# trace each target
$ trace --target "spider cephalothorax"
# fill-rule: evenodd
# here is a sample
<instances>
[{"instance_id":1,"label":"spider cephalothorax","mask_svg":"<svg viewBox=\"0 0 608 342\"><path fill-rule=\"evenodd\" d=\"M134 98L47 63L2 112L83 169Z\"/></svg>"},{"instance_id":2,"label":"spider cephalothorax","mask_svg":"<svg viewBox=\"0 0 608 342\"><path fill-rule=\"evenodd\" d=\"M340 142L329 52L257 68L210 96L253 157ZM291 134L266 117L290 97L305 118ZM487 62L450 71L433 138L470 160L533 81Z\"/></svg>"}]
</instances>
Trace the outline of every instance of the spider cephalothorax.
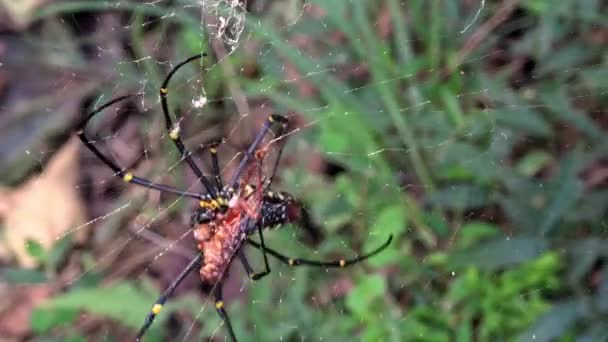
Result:
<instances>
[{"instance_id":1,"label":"spider cephalothorax","mask_svg":"<svg viewBox=\"0 0 608 342\"><path fill-rule=\"evenodd\" d=\"M286 223L291 223L297 221L301 215L301 205L295 200L293 196L286 192L278 192L270 190L266 190L263 194L260 210L260 222L263 228L269 228ZM191 226L193 227L197 225L207 223L223 216L229 208L239 206L239 197L234 189L225 189L220 192L216 198L209 197L199 202L199 208L196 209L191 217ZM244 188L242 199L246 200L255 194L256 186L247 183Z\"/></svg>"},{"instance_id":2,"label":"spider cephalothorax","mask_svg":"<svg viewBox=\"0 0 608 342\"><path fill-rule=\"evenodd\" d=\"M92 117L118 102L131 96L124 96L111 100L83 118L77 127L76 133L87 148L126 182L152 189L198 200L200 204L191 217L191 226L199 251L153 305L136 337L136 341L140 340L161 310L165 302L188 274L198 268L202 281L212 286L216 310L226 325L231 341L237 341L222 299L222 282L231 263L237 256L251 279L257 280L271 272L267 254L290 266L304 265L329 268L341 268L356 264L384 250L391 243L392 235L385 243L369 253L354 258L329 261L320 261L289 257L265 246L263 230L294 222L313 233L308 214L290 194L270 190L284 145L280 146L269 177L263 177L261 165L266 156L271 143L263 144L264 138L271 133L275 134L274 142L286 137L287 118L280 115L270 115L245 153L228 184L224 187L217 155L217 148L221 141L211 144L209 149L214 182L209 181L198 166L181 140L179 124L174 123L169 112L167 100L169 81L178 69L189 62L201 59L205 55L195 55L178 64L169 72L160 89L160 99L168 135L205 189L204 193L184 191L139 177L119 166L110 158L104 155L85 134L85 127ZM242 249L246 244L260 250L264 259L264 271L254 272ZM259 238L259 243L249 238L256 232ZM256 162L256 167L248 168L249 164ZM278 128L278 133L273 133L273 128Z\"/></svg>"}]
</instances>

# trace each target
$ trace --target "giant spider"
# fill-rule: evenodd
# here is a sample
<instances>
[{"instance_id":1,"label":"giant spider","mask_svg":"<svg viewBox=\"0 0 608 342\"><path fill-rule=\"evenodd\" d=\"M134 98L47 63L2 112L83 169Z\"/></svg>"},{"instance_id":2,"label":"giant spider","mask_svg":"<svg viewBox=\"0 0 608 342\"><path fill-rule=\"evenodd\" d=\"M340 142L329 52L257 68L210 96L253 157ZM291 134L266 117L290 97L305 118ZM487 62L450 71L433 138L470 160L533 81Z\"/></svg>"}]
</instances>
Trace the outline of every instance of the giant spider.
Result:
<instances>
[{"instance_id":1,"label":"giant spider","mask_svg":"<svg viewBox=\"0 0 608 342\"><path fill-rule=\"evenodd\" d=\"M167 99L169 82L174 74L187 63L201 59L205 54L200 54L191 57L178 64L168 73L160 89L160 100L169 137L175 144L181 155L205 188L206 192L198 192L182 191L167 185L157 183L138 177L121 167L101 152L85 134L85 127L92 117L118 102L128 99L131 95L116 98L102 105L83 118L77 126L77 135L88 149L126 183L136 184L148 188L198 200L199 205L192 217L193 233L199 252L156 301L137 334L135 340L140 341L159 313L168 298L191 271L198 268L203 282L213 286L212 292L215 298L215 309L225 323L232 342L237 340L222 300L222 285L228 267L237 255L249 277L255 281L271 273L267 254L292 267L304 265L320 267L346 267L362 261L378 253L387 247L392 239L392 234L386 242L369 253L354 258L331 261L318 261L290 257L265 246L263 230L287 223L299 223L306 214L304 210L292 196L285 192L275 192L270 189L285 144L281 144L269 178L262 179L260 165L264 158L268 146L261 146L266 135L272 132L274 127L278 127L279 131L274 141L286 137L287 118L280 115L270 115L242 158L229 183L224 185L220 172L217 153L218 141L209 147L214 183L210 182L197 165L181 139L179 123L174 123L169 112ZM242 250L245 243L261 251L263 256L265 270L258 273L254 272ZM256 183L251 183L251 177L243 177L243 173L250 168L252 160L258 160ZM249 237L257 231L259 243Z\"/></svg>"}]
</instances>

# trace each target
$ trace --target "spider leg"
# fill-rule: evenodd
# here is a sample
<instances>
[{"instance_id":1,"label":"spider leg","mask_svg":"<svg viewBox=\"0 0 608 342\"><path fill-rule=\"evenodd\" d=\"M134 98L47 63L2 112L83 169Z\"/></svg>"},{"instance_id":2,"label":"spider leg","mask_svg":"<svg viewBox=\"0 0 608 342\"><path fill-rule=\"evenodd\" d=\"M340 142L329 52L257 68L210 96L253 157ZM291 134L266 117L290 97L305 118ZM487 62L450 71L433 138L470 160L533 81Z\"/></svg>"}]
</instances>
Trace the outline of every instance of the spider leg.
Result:
<instances>
[{"instance_id":1,"label":"spider leg","mask_svg":"<svg viewBox=\"0 0 608 342\"><path fill-rule=\"evenodd\" d=\"M322 267L332 267L341 268L353 265L369 258L377 254L389 246L394 236L390 235L387 241L383 244L370 252L351 259L343 259L332 261L321 261L298 258L293 258L282 254L274 250L264 246L248 238L247 242L254 247L264 251L286 264L290 266L299 266L304 265Z\"/></svg>"},{"instance_id":2,"label":"spider leg","mask_svg":"<svg viewBox=\"0 0 608 342\"><path fill-rule=\"evenodd\" d=\"M268 117L261 130L255 138L253 142L249 147L246 152L244 156L241 160L229 184L231 188L235 188L236 185L241 175L250 159L254 156L255 152L261 143L263 139L270 130L272 126L276 123L286 126L288 121L286 117L279 115L273 114Z\"/></svg>"},{"instance_id":3,"label":"spider leg","mask_svg":"<svg viewBox=\"0 0 608 342\"><path fill-rule=\"evenodd\" d=\"M176 65L168 74L162 84L159 92L160 94L161 105L164 116L167 129L169 133L169 136L174 143L184 159L188 164L192 170L200 180L208 193L213 197L217 197L215 190L209 181L203 174L199 167L197 165L180 137L180 133L179 122L173 123L169 111L167 98L168 92L168 86L171 79L176 72L183 66L190 62L201 59L207 55L205 54L197 54L199 55L192 56Z\"/></svg>"},{"instance_id":4,"label":"spider leg","mask_svg":"<svg viewBox=\"0 0 608 342\"><path fill-rule=\"evenodd\" d=\"M76 127L76 134L86 147L99 159L106 165L114 171L115 175L121 178L126 182L136 184L145 187L164 192L173 193L182 196L201 199L201 194L193 192L184 191L162 184L157 183L135 176L130 172L125 170L119 166L109 158L104 155L90 140L86 135L85 130L87 123L96 115L100 113L109 107L123 100L133 97L133 95L126 95L114 99L104 104L87 115L80 121Z\"/></svg>"},{"instance_id":5,"label":"spider leg","mask_svg":"<svg viewBox=\"0 0 608 342\"><path fill-rule=\"evenodd\" d=\"M218 157L217 152L217 150L219 146L223 141L222 140L218 140L213 142L209 148L209 151L211 155L211 157L213 172L217 188L219 189L223 189L223 184L221 175L220 170Z\"/></svg>"},{"instance_id":6,"label":"spider leg","mask_svg":"<svg viewBox=\"0 0 608 342\"><path fill-rule=\"evenodd\" d=\"M167 299L172 295L174 291L190 272L199 266L202 259L202 254L198 253L196 257L191 260L190 262L184 269L170 285L160 296L156 301L151 310L146 317L146 318L136 337L135 341L139 342L145 333L152 324L155 318L160 312Z\"/></svg>"},{"instance_id":7,"label":"spider leg","mask_svg":"<svg viewBox=\"0 0 608 342\"><path fill-rule=\"evenodd\" d=\"M267 254L268 250L265 246L262 228L262 224L258 224L257 228L259 237L260 239L260 248L259 248L263 255L265 270L261 272L257 273L253 273L249 275L252 280L258 280L271 273L271 269L269 265Z\"/></svg>"},{"instance_id":8,"label":"spider leg","mask_svg":"<svg viewBox=\"0 0 608 342\"><path fill-rule=\"evenodd\" d=\"M223 292L221 280L215 288L214 292L215 300L215 307L218 314L223 321L226 325L230 335L231 341L236 342L237 340L234 332L232 326L230 319L225 309L225 304L223 300L222 290Z\"/></svg>"},{"instance_id":9,"label":"spider leg","mask_svg":"<svg viewBox=\"0 0 608 342\"><path fill-rule=\"evenodd\" d=\"M270 187L275 176L277 171L278 167L284 148L286 144L286 141L283 141L280 146L279 149L276 159L275 159L271 173L266 185L266 189L270 188ZM277 139L278 140L283 138L286 130L287 128L287 119L284 120L286 121L281 124L279 133ZM282 139L285 140L287 139Z\"/></svg>"},{"instance_id":10,"label":"spider leg","mask_svg":"<svg viewBox=\"0 0 608 342\"><path fill-rule=\"evenodd\" d=\"M238 256L248 276L251 277L254 273L254 272L246 256L241 249L240 251L239 249Z\"/></svg>"}]
</instances>

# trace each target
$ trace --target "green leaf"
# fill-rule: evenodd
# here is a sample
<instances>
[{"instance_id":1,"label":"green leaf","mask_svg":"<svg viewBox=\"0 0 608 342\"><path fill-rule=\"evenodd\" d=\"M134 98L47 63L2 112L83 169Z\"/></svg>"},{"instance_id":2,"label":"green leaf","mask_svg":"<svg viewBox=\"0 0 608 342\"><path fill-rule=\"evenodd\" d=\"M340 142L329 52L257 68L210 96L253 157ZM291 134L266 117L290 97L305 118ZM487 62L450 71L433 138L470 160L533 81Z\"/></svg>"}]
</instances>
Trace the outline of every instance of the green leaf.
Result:
<instances>
[{"instance_id":1,"label":"green leaf","mask_svg":"<svg viewBox=\"0 0 608 342\"><path fill-rule=\"evenodd\" d=\"M496 236L500 232L499 227L492 224L481 222L470 222L462 226L460 234L458 238L457 245L458 248L467 248L472 246L479 241L485 238L492 237Z\"/></svg>"},{"instance_id":2,"label":"green leaf","mask_svg":"<svg viewBox=\"0 0 608 342\"><path fill-rule=\"evenodd\" d=\"M47 254L43 247L37 240L31 239L27 239L26 244L26 252L37 261L41 263L45 263L45 261L47 258Z\"/></svg>"},{"instance_id":3,"label":"green leaf","mask_svg":"<svg viewBox=\"0 0 608 342\"><path fill-rule=\"evenodd\" d=\"M365 318L370 315L370 307L373 301L381 298L386 291L386 281L384 277L377 275L373 275L362 279L348 295L346 299L346 303L347 307L360 317Z\"/></svg>"},{"instance_id":4,"label":"green leaf","mask_svg":"<svg viewBox=\"0 0 608 342\"><path fill-rule=\"evenodd\" d=\"M477 186L466 184L459 184L435 191L435 192L429 195L429 201L446 209L461 211L471 209L479 208L487 204L488 200L488 195L485 190Z\"/></svg>"},{"instance_id":5,"label":"green leaf","mask_svg":"<svg viewBox=\"0 0 608 342\"><path fill-rule=\"evenodd\" d=\"M539 233L544 236L549 234L558 221L567 211L579 199L583 192L583 185L577 174L580 168L580 160L575 153L565 159L562 163L560 172L556 178L555 183L557 188L550 204L544 212L544 218L539 227Z\"/></svg>"},{"instance_id":6,"label":"green leaf","mask_svg":"<svg viewBox=\"0 0 608 342\"><path fill-rule=\"evenodd\" d=\"M0 270L1 278L5 280L10 283L21 284L35 284L44 283L48 281L47 276L43 272L36 270L26 269L8 268L4 268Z\"/></svg>"},{"instance_id":7,"label":"green leaf","mask_svg":"<svg viewBox=\"0 0 608 342\"><path fill-rule=\"evenodd\" d=\"M571 125L594 140L601 140L604 133L590 117L571 104L572 99L566 92L566 88L558 88L558 89L547 91L540 94L540 98L554 116L556 120L560 120L565 124Z\"/></svg>"},{"instance_id":8,"label":"green leaf","mask_svg":"<svg viewBox=\"0 0 608 342\"><path fill-rule=\"evenodd\" d=\"M550 73L556 73L573 68L579 65L583 65L590 59L594 57L594 53L589 53L589 47L578 42L574 42L565 46L561 46L557 51L553 51L550 58L543 61L539 66L537 73L540 75L545 76Z\"/></svg>"},{"instance_id":9,"label":"green leaf","mask_svg":"<svg viewBox=\"0 0 608 342\"><path fill-rule=\"evenodd\" d=\"M397 251L397 245L398 238L407 230L407 219L405 209L402 205L396 204L382 210L370 230L370 236L366 241L364 245L367 250L371 250L372 248L376 248L387 240L390 235L394 237L393 241L388 248L369 260L370 264L379 267L398 261L401 258L403 258L403 251Z\"/></svg>"},{"instance_id":10,"label":"green leaf","mask_svg":"<svg viewBox=\"0 0 608 342\"><path fill-rule=\"evenodd\" d=\"M48 253L47 260L47 265L50 269L55 270L64 259L67 253L71 247L71 235L66 235L54 244L52 248Z\"/></svg>"},{"instance_id":11,"label":"green leaf","mask_svg":"<svg viewBox=\"0 0 608 342\"><path fill-rule=\"evenodd\" d=\"M30 319L30 325L33 331L39 334L44 334L53 328L72 323L78 317L78 310L72 309L57 309L39 308L34 310Z\"/></svg>"},{"instance_id":12,"label":"green leaf","mask_svg":"<svg viewBox=\"0 0 608 342\"><path fill-rule=\"evenodd\" d=\"M373 233L381 235L384 239L391 234L398 236L405 232L406 228L406 223L407 219L405 210L404 206L399 203L394 205L386 208L381 211L373 227Z\"/></svg>"},{"instance_id":13,"label":"green leaf","mask_svg":"<svg viewBox=\"0 0 608 342\"><path fill-rule=\"evenodd\" d=\"M606 240L598 238L589 237L573 241L567 245L565 249L569 255L569 259L571 260L569 267L567 268L568 278L572 284L580 284L584 281L583 279L590 271L594 265L602 256L606 256L608 253L608 245Z\"/></svg>"},{"instance_id":14,"label":"green leaf","mask_svg":"<svg viewBox=\"0 0 608 342\"><path fill-rule=\"evenodd\" d=\"M582 297L574 300L562 302L557 304L548 312L540 317L536 323L529 329L518 337L518 341L553 341L563 335L576 321L589 315L590 311L589 304L589 298Z\"/></svg>"},{"instance_id":15,"label":"green leaf","mask_svg":"<svg viewBox=\"0 0 608 342\"><path fill-rule=\"evenodd\" d=\"M490 114L494 119L498 125L503 125L514 129L519 132L525 133L530 135L542 137L549 137L553 131L550 125L545 120L539 112L533 110L522 108L515 109L497 109Z\"/></svg>"},{"instance_id":16,"label":"green leaf","mask_svg":"<svg viewBox=\"0 0 608 342\"><path fill-rule=\"evenodd\" d=\"M479 246L463 251L453 253L449 262L455 267L472 266L476 266L488 270L496 270L508 266L518 264L537 257L548 248L547 242L541 238L521 236L519 237L507 237L495 239L487 242Z\"/></svg>"},{"instance_id":17,"label":"green leaf","mask_svg":"<svg viewBox=\"0 0 608 342\"><path fill-rule=\"evenodd\" d=\"M532 150L519 160L516 167L519 172L526 176L531 177L538 173L542 169L548 165L552 160L551 155L545 151L537 150Z\"/></svg>"},{"instance_id":18,"label":"green leaf","mask_svg":"<svg viewBox=\"0 0 608 342\"><path fill-rule=\"evenodd\" d=\"M134 288L131 284L123 282L104 287L90 288L84 288L73 290L55 298L48 302L44 307L54 310L83 310L95 314L111 318L131 328L138 328L156 298L156 295L142 290ZM160 315L159 318L166 317L166 315Z\"/></svg>"}]
</instances>

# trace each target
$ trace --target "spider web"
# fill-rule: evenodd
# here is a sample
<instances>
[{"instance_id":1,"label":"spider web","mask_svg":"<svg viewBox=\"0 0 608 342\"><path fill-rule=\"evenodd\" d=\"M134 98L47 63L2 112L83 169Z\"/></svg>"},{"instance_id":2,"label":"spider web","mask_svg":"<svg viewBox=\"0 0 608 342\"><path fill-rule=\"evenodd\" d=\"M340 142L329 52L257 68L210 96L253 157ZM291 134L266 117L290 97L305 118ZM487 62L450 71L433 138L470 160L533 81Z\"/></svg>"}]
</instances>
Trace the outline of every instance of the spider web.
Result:
<instances>
[{"instance_id":1,"label":"spider web","mask_svg":"<svg viewBox=\"0 0 608 342\"><path fill-rule=\"evenodd\" d=\"M189 191L202 191L202 187L173 146L164 127L157 92L165 73L189 55L179 48L209 53L201 65L195 63L179 71L169 85L170 104L196 162L210 175L208 142L221 136L228 142L220 147L220 163L225 183L268 114L276 112L287 115L292 122L275 189L288 191L301 199L328 240L312 246L296 227L289 226L265 233L266 244L289 255L322 260L352 257L378 246L391 233L413 236L423 245L439 243L429 236L428 226L384 228L371 219L380 219L381 208L364 202L372 193L384 192L387 200L378 202L383 206L405 195L415 197L426 193L435 199L428 205L435 208L457 195L464 202L476 201L480 194L455 189L435 193L436 185L426 179L421 154L465 167L485 164L490 170L506 167L491 157L495 150L511 150L518 142L513 134L496 124L496 108L513 113L542 109L513 99L494 83L467 72L477 64L500 58L506 48L497 48L480 55L475 50L494 39L492 33L513 10L514 5L489 12L485 0L435 9L460 11L467 20L449 22L436 47L455 41L460 48L450 62L408 69L385 69L381 60L353 58L371 48L393 49L407 59L426 38L413 34L399 46L362 46L370 33L389 39L386 23L395 9L412 21L408 2L378 11L369 33L356 27L357 15L352 1L323 8L318 2L290 1L285 2L224 0L176 2L158 0L142 2L154 12L175 8L161 16L131 16L127 25L117 24L119 31L167 30L185 14L199 23L198 35L183 38L187 43L173 42L179 38L152 34L138 46L130 46L137 58L119 52L121 47L100 42L94 47L99 58L120 55L113 68L118 78L93 102L95 107L132 89L144 96L114 107L99 116L88 129L94 141L107 154L142 177ZM349 340L348 332L357 331L352 318L359 305L374 307L370 314L400 323L407 319L393 299L372 298L380 304L360 303L348 293L363 296L377 290L374 284L386 291L388 272L381 262L343 270L293 269L272 261L272 273L260 282L249 282L237 259L224 286L226 305L239 340L318 339ZM78 185L79 191L95 191L104 195L93 199L91 220L57 236L58 240L87 229L97 241L93 259L67 281L67 286L75 286L97 273L110 280L141 283L160 292L196 252L188 222L196 201L122 184L87 152L82 157L96 167L85 168L86 179ZM197 273L193 273L167 304L168 312L182 312L180 327L171 331L184 340L200 340L200 336L222 338L228 334L216 315L212 297L200 294ZM444 92L439 98L425 98L425 85L438 78L467 85L461 93ZM488 150L467 149L467 157L456 162L450 159L466 137L483 137L491 140ZM412 277L398 271L389 284L401 291L408 287ZM393 260L403 253L415 254L416 244L401 244L407 251L392 249L380 260ZM459 123L463 107L476 112L480 119L474 124ZM437 116L450 116L455 128L432 126ZM262 270L262 260L253 249L246 251L256 270ZM515 77L510 83L525 83L544 76L540 73ZM331 9L346 10L347 21L335 23ZM449 231L445 248L449 248L459 236L460 230ZM353 44L354 53L337 50L330 45ZM157 333L167 327L166 316L152 326ZM582 100L597 95L584 89L574 98ZM365 106L357 108L343 102L345 97ZM141 323L153 302L141 308ZM270 161L275 157L277 144L271 144ZM387 210L386 217L399 219L401 215ZM396 174L386 164L390 162L400 166ZM553 70L562 77L573 70ZM338 327L322 323L329 316ZM379 138L380 133L389 131L391 136ZM117 1L116 9L128 3ZM381 185L376 179L391 179ZM400 94L399 102L389 94ZM352 126L352 138L345 126Z\"/></svg>"},{"instance_id":2,"label":"spider web","mask_svg":"<svg viewBox=\"0 0 608 342\"><path fill-rule=\"evenodd\" d=\"M209 43L220 62L205 67L207 76L219 67L224 74L233 74L238 71L230 70L230 64L224 61L245 42L241 41L246 24L246 2L217 0L219 1L200 1L201 19L201 37L207 37ZM232 103L238 114L238 119L230 125L226 134L228 140L244 140L239 142L243 148L260 125L260 117L268 115L270 108L265 108L268 104L263 104L257 109L263 113L256 113L237 86L230 86L230 95L220 98L208 98L204 87L200 83L202 74L185 75L186 79L172 84L171 94L181 93L186 88L193 88L189 91L194 94L188 109L181 113L178 122L183 123L191 116L197 118L209 106L216 102ZM145 268L138 274L138 278L146 274L157 263L168 254L175 253L183 257L193 252L182 246L191 238L191 231L184 226L184 232L173 238L166 236L166 232L158 233L150 233L151 227L162 221L162 216L183 201L188 201L178 198L159 202L158 207L148 217L136 219L132 229L134 236L111 245L105 256L117 255L126 250L136 237L142 236L159 245L159 252L153 255ZM255 297L268 296L268 293L254 294L247 294L249 288L252 284L242 280L242 270L231 271L238 275L229 278L225 287L226 297L242 298L231 303L232 321L242 334L242 318L235 317L241 307L256 307L261 300ZM282 308L289 297L289 289L303 277L307 277L315 270L295 270L289 273L280 265L274 262L273 267L276 271L271 275L282 284L279 294L265 299L273 301L271 306L279 305L278 312L289 312L294 310ZM322 158L335 159L369 159L365 166L367 177L373 177L375 167L372 157L388 152L395 152L405 155L411 152L407 147L387 147L381 146L377 150L361 151L359 155L349 152L327 150L322 152ZM226 335L221 324L209 324L215 317L211 299L205 299L193 322L187 329L183 336L184 340L195 339L193 332L197 321L207 322L203 328L204 336ZM343 291L340 287L353 287L347 275L341 277L336 274L337 278L331 286L331 279L319 299L314 293L309 298L315 308L332 307L332 293ZM328 106L312 107L302 113L307 119L287 135L294 141L307 131L312 130L326 119L322 113ZM282 83L287 86L294 84L303 84L321 79L338 71L334 68L318 68L307 71L304 75L286 76ZM284 26L277 32L289 32L309 15L314 14L311 4L305 3L300 7L293 8L291 16L285 19ZM276 322L279 331L284 330L290 334L296 331L305 339L311 338L301 331L309 331L318 320L313 319L301 326L283 322ZM343 90L345 95L364 91L371 87L376 87L409 78L411 73ZM172 175L180 168L185 167L183 159L173 156L175 161L160 171L157 179L165 179L167 175ZM461 35L465 33L474 25L485 6L485 1L481 1L477 10L470 22L460 30ZM412 110L420 110L431 101L422 101L400 109L400 113ZM272 46L260 50L257 59L262 60L274 57ZM132 204L130 200L126 204L95 219L104 218L119 212ZM231 157L222 164L229 165L239 158L239 153L223 153ZM168 138L157 131L148 144L155 144L160 140ZM285 228L287 240L297 241L298 234ZM354 252L346 239L337 245L346 251ZM188 191L196 191L198 184L190 182L186 189ZM313 253L309 253L309 257L320 259L322 254L313 249ZM147 159L146 151L155 149L144 144L143 157ZM458 98L483 93L485 89L471 94L459 94ZM158 106L158 103L146 103L142 101L141 106L145 108L151 105ZM338 306L330 310L338 314L344 309ZM396 184L388 185L398 192L402 191ZM114 132L108 139L118 139L118 132ZM289 190L296 190L301 184L295 183ZM256 259L257 268L261 266L261 258ZM146 92L147 84L141 83L142 90ZM152 57L147 56L134 62L140 62ZM322 278L328 273L317 270ZM305 144L299 148L307 149L313 147ZM374 236L373 229L364 235ZM109 152L121 150L109 147ZM253 339L264 339L263 334ZM170 68L176 61L169 61ZM97 263L89 270L96 270ZM190 136L194 134L189 132L184 136ZM425 148L435 148L438 146L429 146ZM225 179L227 172L222 172ZM145 78L140 82L148 82ZM297 119L292 115L288 115L293 119ZM254 323L253 329L258 331ZM380 110L377 114L384 115ZM240 137L245 133L245 138ZM139 145L135 150L140 150Z\"/></svg>"}]
</instances>

